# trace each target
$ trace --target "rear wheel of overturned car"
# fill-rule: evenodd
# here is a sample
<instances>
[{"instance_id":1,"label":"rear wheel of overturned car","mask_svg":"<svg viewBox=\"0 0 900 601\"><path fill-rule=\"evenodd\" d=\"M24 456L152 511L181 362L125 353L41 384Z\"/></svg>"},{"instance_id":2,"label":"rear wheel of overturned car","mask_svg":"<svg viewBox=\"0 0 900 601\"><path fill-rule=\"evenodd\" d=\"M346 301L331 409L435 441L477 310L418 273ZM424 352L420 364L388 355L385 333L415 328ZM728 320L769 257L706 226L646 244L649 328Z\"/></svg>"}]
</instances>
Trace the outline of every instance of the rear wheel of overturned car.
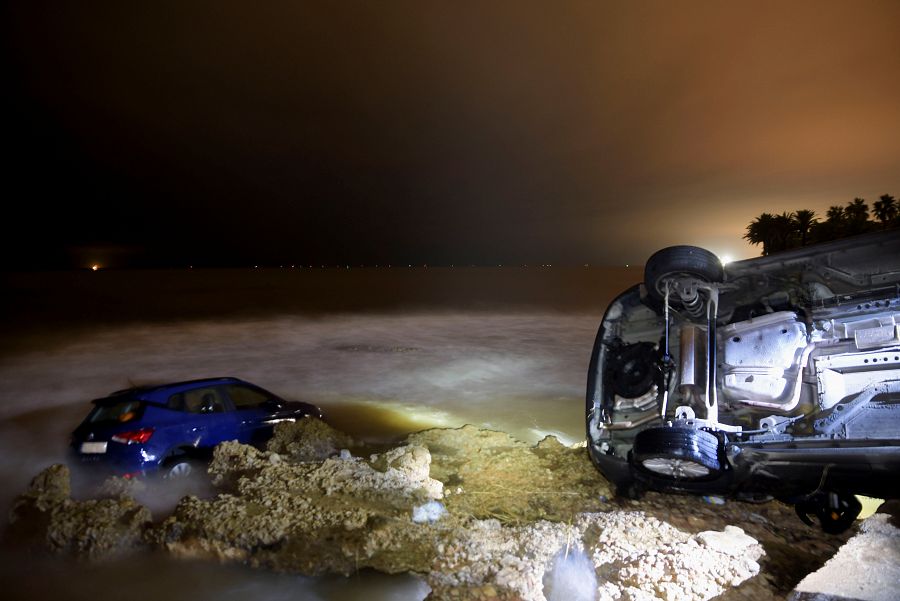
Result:
<instances>
[{"instance_id":1,"label":"rear wheel of overturned car","mask_svg":"<svg viewBox=\"0 0 900 601\"><path fill-rule=\"evenodd\" d=\"M644 268L644 283L650 298L657 302L661 302L665 297L667 282L686 278L699 280L705 282L721 282L724 278L724 273L721 262L716 255L705 249L692 246L683 245L667 247L658 251L649 258Z\"/></svg>"},{"instance_id":2,"label":"rear wheel of overturned car","mask_svg":"<svg viewBox=\"0 0 900 601\"><path fill-rule=\"evenodd\" d=\"M632 461L639 468L654 475L677 480L697 480L714 477L722 471L718 451L719 441L715 435L705 431L684 427L654 427L637 433L632 450Z\"/></svg>"},{"instance_id":3,"label":"rear wheel of overturned car","mask_svg":"<svg viewBox=\"0 0 900 601\"><path fill-rule=\"evenodd\" d=\"M800 519L810 526L815 525L810 515L817 517L820 525L824 532L831 534L839 534L850 528L862 510L862 504L854 495L834 492L819 492L810 495L795 504L795 510Z\"/></svg>"}]
</instances>

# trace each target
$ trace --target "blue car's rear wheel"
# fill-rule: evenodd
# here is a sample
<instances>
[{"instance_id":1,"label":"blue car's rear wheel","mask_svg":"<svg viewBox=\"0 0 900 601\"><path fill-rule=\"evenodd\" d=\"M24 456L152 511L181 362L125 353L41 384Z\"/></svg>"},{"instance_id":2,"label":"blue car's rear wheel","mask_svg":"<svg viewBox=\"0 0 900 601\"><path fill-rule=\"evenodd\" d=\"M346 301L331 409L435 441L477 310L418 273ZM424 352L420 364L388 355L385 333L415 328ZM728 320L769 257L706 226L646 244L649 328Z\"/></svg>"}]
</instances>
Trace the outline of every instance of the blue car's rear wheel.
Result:
<instances>
[{"instance_id":1,"label":"blue car's rear wheel","mask_svg":"<svg viewBox=\"0 0 900 601\"><path fill-rule=\"evenodd\" d=\"M198 461L183 451L172 453L163 463L160 472L163 479L174 480L187 478L198 472Z\"/></svg>"}]
</instances>

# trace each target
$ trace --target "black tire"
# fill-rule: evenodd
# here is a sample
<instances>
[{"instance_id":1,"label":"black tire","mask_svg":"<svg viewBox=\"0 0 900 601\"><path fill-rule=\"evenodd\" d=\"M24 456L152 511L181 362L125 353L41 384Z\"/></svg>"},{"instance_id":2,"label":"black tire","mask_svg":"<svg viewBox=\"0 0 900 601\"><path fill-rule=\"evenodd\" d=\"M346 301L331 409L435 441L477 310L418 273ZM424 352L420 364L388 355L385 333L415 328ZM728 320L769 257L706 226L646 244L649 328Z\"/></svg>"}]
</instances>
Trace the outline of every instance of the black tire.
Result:
<instances>
[{"instance_id":1,"label":"black tire","mask_svg":"<svg viewBox=\"0 0 900 601\"><path fill-rule=\"evenodd\" d=\"M716 255L709 251L702 248L691 246L673 246L659 250L648 259L644 271L644 282L648 294L653 300L658 302L663 301L665 294L665 280L682 276L696 278L708 282L721 282L724 277L724 272L720 261Z\"/></svg>"},{"instance_id":2,"label":"black tire","mask_svg":"<svg viewBox=\"0 0 900 601\"><path fill-rule=\"evenodd\" d=\"M858 499L852 495L820 493L795 504L795 510L800 519L811 526L815 525L808 515L814 515L818 518L819 524L823 531L830 534L839 534L850 528L862 510L862 506Z\"/></svg>"},{"instance_id":3,"label":"black tire","mask_svg":"<svg viewBox=\"0 0 900 601\"><path fill-rule=\"evenodd\" d=\"M199 462L183 452L179 452L171 455L163 462L160 472L161 477L166 480L179 480L188 478L197 473L199 466Z\"/></svg>"},{"instance_id":4,"label":"black tire","mask_svg":"<svg viewBox=\"0 0 900 601\"><path fill-rule=\"evenodd\" d=\"M720 474L722 470L719 458L719 441L716 436L708 432L685 427L655 427L638 432L632 450L632 461L639 469L657 476L675 480L700 480L713 478Z\"/></svg>"}]
</instances>

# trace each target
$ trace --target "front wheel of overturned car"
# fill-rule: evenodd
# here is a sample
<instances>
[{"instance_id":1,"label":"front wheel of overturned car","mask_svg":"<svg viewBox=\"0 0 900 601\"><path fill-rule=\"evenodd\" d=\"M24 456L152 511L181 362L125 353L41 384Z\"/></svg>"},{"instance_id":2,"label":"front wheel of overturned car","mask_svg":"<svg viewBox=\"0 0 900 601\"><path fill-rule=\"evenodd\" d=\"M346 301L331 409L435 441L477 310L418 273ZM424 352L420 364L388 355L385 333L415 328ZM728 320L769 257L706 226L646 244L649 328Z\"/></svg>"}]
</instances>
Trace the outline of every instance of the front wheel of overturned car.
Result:
<instances>
[{"instance_id":1,"label":"front wheel of overturned car","mask_svg":"<svg viewBox=\"0 0 900 601\"><path fill-rule=\"evenodd\" d=\"M664 248L654 253L646 263L644 271L644 282L648 293L655 303L661 302L665 298L667 281L688 278L714 283L723 281L724 276L723 267L717 256L708 250L692 246L682 245Z\"/></svg>"},{"instance_id":2,"label":"front wheel of overturned car","mask_svg":"<svg viewBox=\"0 0 900 601\"><path fill-rule=\"evenodd\" d=\"M639 468L654 475L677 480L699 480L712 478L721 473L722 469L719 459L719 440L714 434L701 430L684 427L655 427L638 432L631 452L632 462Z\"/></svg>"}]
</instances>

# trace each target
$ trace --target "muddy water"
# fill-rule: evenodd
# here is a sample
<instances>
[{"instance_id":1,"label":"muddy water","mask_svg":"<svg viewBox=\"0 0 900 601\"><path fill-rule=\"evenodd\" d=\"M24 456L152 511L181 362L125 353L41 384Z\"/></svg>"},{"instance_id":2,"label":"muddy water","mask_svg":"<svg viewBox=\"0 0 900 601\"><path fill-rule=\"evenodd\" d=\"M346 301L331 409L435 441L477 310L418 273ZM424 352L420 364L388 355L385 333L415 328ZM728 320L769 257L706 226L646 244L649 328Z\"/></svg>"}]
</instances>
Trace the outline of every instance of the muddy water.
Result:
<instances>
[{"instance_id":1,"label":"muddy water","mask_svg":"<svg viewBox=\"0 0 900 601\"><path fill-rule=\"evenodd\" d=\"M385 601L423 600L430 591L429 587L415 576L390 576L368 571L345 578L338 577L310 578L295 575L273 574L236 566L221 566L205 562L179 561L156 555L142 555L102 565L82 565L66 560L23 556L10 552L1 552L0 559L3 565L4 600L64 599L75 601L96 601L100 599L128 599L134 601L214 601L304 601L361 599Z\"/></svg>"},{"instance_id":2,"label":"muddy water","mask_svg":"<svg viewBox=\"0 0 900 601\"><path fill-rule=\"evenodd\" d=\"M386 443L416 429L470 423L507 430L531 441L553 431L569 442L583 437L583 390L590 349L603 308L614 295L641 277L638 269L476 269L233 270L18 274L0 274L4 293L0 298L0 503L4 516L10 501L39 469L63 459L68 435L87 410L88 400L131 385L221 375L241 376L288 398L311 401L323 406L331 423L369 444ZM241 567L175 562L164 557L143 556L101 566L86 566L59 559L23 555L20 549L5 549L0 557L0 578L6 599L95 599L114 596L153 600L304 599L422 599L429 589L414 577L362 573L349 578L308 578L251 571ZM148 490L140 495L157 520L164 517L182 493L210 494L201 481L188 490Z\"/></svg>"},{"instance_id":3,"label":"muddy water","mask_svg":"<svg viewBox=\"0 0 900 601\"><path fill-rule=\"evenodd\" d=\"M469 423L505 430L532 442L551 432L570 443L583 438L583 393L587 363L601 310L499 310L451 310L443 305L438 309L345 312L341 314L285 313L149 320L121 319L98 321L96 327L47 321L53 327L32 327L13 340L6 339L0 358L0 500L4 509L37 470L63 459L68 435L87 410L87 400L133 385L230 374L253 381L287 398L315 402L324 408L331 423L369 444L387 443L413 431L434 427L454 427ZM422 599L429 589L415 577L363 573L350 578L313 579L248 571L242 568L174 562L163 557L141 557L102 566L85 566L58 559L22 556L18 550L6 550L0 561L3 582L12 582L7 598L49 599L62 597L87 600L118 593L139 599L297 599ZM212 494L200 484L198 489L143 492L139 500L150 507L156 519L162 519L183 493Z\"/></svg>"}]
</instances>

